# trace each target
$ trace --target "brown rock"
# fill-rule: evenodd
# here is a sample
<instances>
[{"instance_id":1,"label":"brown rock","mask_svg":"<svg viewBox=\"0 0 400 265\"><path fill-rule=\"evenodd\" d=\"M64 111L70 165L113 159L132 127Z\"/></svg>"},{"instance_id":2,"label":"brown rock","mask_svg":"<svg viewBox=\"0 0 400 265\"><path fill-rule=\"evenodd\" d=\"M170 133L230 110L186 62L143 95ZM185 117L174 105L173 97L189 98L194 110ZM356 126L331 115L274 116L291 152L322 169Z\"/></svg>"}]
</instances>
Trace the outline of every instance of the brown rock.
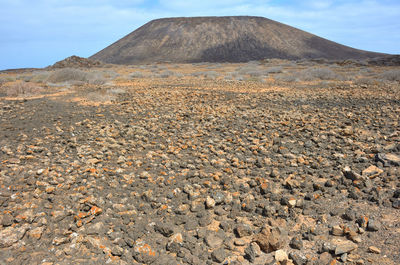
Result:
<instances>
[{"instance_id":1,"label":"brown rock","mask_svg":"<svg viewBox=\"0 0 400 265\"><path fill-rule=\"evenodd\" d=\"M287 231L280 227L273 227L265 226L259 234L255 235L254 240L260 247L263 252L269 253L277 250L283 248L287 241Z\"/></svg>"},{"instance_id":2,"label":"brown rock","mask_svg":"<svg viewBox=\"0 0 400 265\"><path fill-rule=\"evenodd\" d=\"M343 170L343 173L345 177L352 180L352 181L359 180L362 178L360 175L353 171L352 171L350 167L346 166Z\"/></svg>"},{"instance_id":3,"label":"brown rock","mask_svg":"<svg viewBox=\"0 0 400 265\"><path fill-rule=\"evenodd\" d=\"M209 209L211 209L215 207L215 200L208 196L206 199L206 207Z\"/></svg>"},{"instance_id":4,"label":"brown rock","mask_svg":"<svg viewBox=\"0 0 400 265\"><path fill-rule=\"evenodd\" d=\"M11 164L20 164L21 160L17 158L10 158L9 161Z\"/></svg>"},{"instance_id":5,"label":"brown rock","mask_svg":"<svg viewBox=\"0 0 400 265\"><path fill-rule=\"evenodd\" d=\"M342 236L344 233L343 228L338 225L336 225L332 227L332 232L331 230L332 235L338 236Z\"/></svg>"},{"instance_id":6,"label":"brown rock","mask_svg":"<svg viewBox=\"0 0 400 265\"><path fill-rule=\"evenodd\" d=\"M14 223L14 219L12 215L8 213L1 215L0 216L0 225L5 226L5 227L10 226Z\"/></svg>"},{"instance_id":7,"label":"brown rock","mask_svg":"<svg viewBox=\"0 0 400 265\"><path fill-rule=\"evenodd\" d=\"M362 171L362 175L370 178L374 178L378 176L385 171L383 171L383 170L373 165L370 166Z\"/></svg>"},{"instance_id":8,"label":"brown rock","mask_svg":"<svg viewBox=\"0 0 400 265\"><path fill-rule=\"evenodd\" d=\"M17 222L21 222L24 221L30 223L32 223L35 217L34 213L32 209L29 209L24 212L16 216L16 218Z\"/></svg>"},{"instance_id":9,"label":"brown rock","mask_svg":"<svg viewBox=\"0 0 400 265\"><path fill-rule=\"evenodd\" d=\"M346 126L342 131L342 135L345 136L349 136L353 135L354 132L352 127L350 126Z\"/></svg>"},{"instance_id":10,"label":"brown rock","mask_svg":"<svg viewBox=\"0 0 400 265\"><path fill-rule=\"evenodd\" d=\"M236 235L240 238L244 237L249 236L253 233L251 228L250 225L246 224L239 224L235 229L235 231Z\"/></svg>"},{"instance_id":11,"label":"brown rock","mask_svg":"<svg viewBox=\"0 0 400 265\"><path fill-rule=\"evenodd\" d=\"M237 246L243 246L247 243L246 242L245 240L241 238L238 238L234 240L234 245Z\"/></svg>"},{"instance_id":12,"label":"brown rock","mask_svg":"<svg viewBox=\"0 0 400 265\"><path fill-rule=\"evenodd\" d=\"M151 245L147 244L144 240L139 239L135 241L135 245L133 249L133 255L138 262L145 263L151 263L155 260L156 260L159 254L155 251Z\"/></svg>"},{"instance_id":13,"label":"brown rock","mask_svg":"<svg viewBox=\"0 0 400 265\"><path fill-rule=\"evenodd\" d=\"M54 244L52 245L58 246L62 244L64 244L68 242L69 240L69 238L67 237L55 237L52 242Z\"/></svg>"},{"instance_id":14,"label":"brown rock","mask_svg":"<svg viewBox=\"0 0 400 265\"><path fill-rule=\"evenodd\" d=\"M368 249L368 251L372 253L379 254L381 253L381 250L378 248L374 246L370 246Z\"/></svg>"},{"instance_id":15,"label":"brown rock","mask_svg":"<svg viewBox=\"0 0 400 265\"><path fill-rule=\"evenodd\" d=\"M390 163L398 165L400 164L400 156L393 154L386 154L386 158Z\"/></svg>"},{"instance_id":16,"label":"brown rock","mask_svg":"<svg viewBox=\"0 0 400 265\"><path fill-rule=\"evenodd\" d=\"M11 246L16 243L21 239L22 239L25 234L29 229L31 227L27 224L25 224L19 227L8 227L0 232L0 248L10 247Z\"/></svg>"},{"instance_id":17,"label":"brown rock","mask_svg":"<svg viewBox=\"0 0 400 265\"><path fill-rule=\"evenodd\" d=\"M318 264L324 265L328 265L328 264L330 265L333 260L333 259L330 253L326 252L324 252L319 256L318 260Z\"/></svg>"},{"instance_id":18,"label":"brown rock","mask_svg":"<svg viewBox=\"0 0 400 265\"><path fill-rule=\"evenodd\" d=\"M344 241L341 241L336 244L335 255L340 255L346 253L348 253L358 248L358 246L354 243L348 240Z\"/></svg>"},{"instance_id":19,"label":"brown rock","mask_svg":"<svg viewBox=\"0 0 400 265\"><path fill-rule=\"evenodd\" d=\"M205 240L206 244L211 248L215 248L219 246L223 243L223 239L222 239L214 234L212 233L210 233L206 235Z\"/></svg>"},{"instance_id":20,"label":"brown rock","mask_svg":"<svg viewBox=\"0 0 400 265\"><path fill-rule=\"evenodd\" d=\"M96 206L92 206L89 212L90 212L91 215L100 215L102 213L102 209Z\"/></svg>"},{"instance_id":21,"label":"brown rock","mask_svg":"<svg viewBox=\"0 0 400 265\"><path fill-rule=\"evenodd\" d=\"M286 252L283 250L281 249L276 251L274 256L276 261L281 262L288 260L288 256Z\"/></svg>"},{"instance_id":22,"label":"brown rock","mask_svg":"<svg viewBox=\"0 0 400 265\"><path fill-rule=\"evenodd\" d=\"M51 186L47 187L46 187L45 191L47 191L45 192L49 194L54 193L55 189L55 187Z\"/></svg>"},{"instance_id":23,"label":"brown rock","mask_svg":"<svg viewBox=\"0 0 400 265\"><path fill-rule=\"evenodd\" d=\"M33 238L39 240L41 237L45 228L45 227L41 226L43 227L38 227L29 231L28 233L30 238Z\"/></svg>"}]
</instances>

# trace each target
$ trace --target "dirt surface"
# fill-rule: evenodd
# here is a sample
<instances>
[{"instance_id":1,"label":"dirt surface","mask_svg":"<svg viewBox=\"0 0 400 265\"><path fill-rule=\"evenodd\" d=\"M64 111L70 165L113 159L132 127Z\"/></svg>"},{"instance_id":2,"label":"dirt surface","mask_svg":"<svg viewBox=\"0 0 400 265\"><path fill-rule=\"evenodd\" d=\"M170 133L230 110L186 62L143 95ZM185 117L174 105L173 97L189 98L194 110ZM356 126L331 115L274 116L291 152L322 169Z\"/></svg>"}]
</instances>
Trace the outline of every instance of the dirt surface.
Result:
<instances>
[{"instance_id":1,"label":"dirt surface","mask_svg":"<svg viewBox=\"0 0 400 265\"><path fill-rule=\"evenodd\" d=\"M50 87L40 96L0 97L0 264L308 264L400 264L400 82L383 82L358 85L353 82L306 82L274 83L270 81L229 81L218 78L199 78L186 76L179 78L138 78L129 80L117 79L111 84ZM166 66L185 73L193 66ZM128 68L117 68L120 75L139 70ZM238 67L226 64L218 71Z\"/></svg>"}]
</instances>

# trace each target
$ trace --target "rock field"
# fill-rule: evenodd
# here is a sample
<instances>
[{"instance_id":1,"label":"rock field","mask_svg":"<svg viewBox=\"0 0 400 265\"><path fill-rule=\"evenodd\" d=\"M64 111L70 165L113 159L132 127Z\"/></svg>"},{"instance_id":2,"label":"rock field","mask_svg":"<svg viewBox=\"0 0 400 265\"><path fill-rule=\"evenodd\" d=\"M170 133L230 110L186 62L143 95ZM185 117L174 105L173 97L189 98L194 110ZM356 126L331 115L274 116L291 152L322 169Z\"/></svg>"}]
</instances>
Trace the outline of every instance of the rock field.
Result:
<instances>
[{"instance_id":1,"label":"rock field","mask_svg":"<svg viewBox=\"0 0 400 265\"><path fill-rule=\"evenodd\" d=\"M400 264L400 87L398 82L345 87L295 84L272 87L259 82L186 79L117 82L113 87L91 85L79 87L69 92L34 98L0 99L0 264L224 264L323 264ZM111 88L125 93L117 93L111 102L92 102L90 96Z\"/></svg>"}]
</instances>

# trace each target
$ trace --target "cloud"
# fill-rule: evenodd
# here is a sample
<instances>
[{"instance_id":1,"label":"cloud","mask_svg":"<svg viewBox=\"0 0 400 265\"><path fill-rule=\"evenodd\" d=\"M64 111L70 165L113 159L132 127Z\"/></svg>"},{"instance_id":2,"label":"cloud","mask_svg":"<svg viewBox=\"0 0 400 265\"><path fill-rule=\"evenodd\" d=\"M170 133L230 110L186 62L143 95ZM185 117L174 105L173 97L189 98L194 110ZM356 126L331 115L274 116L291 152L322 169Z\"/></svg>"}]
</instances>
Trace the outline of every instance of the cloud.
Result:
<instances>
[{"instance_id":1,"label":"cloud","mask_svg":"<svg viewBox=\"0 0 400 265\"><path fill-rule=\"evenodd\" d=\"M217 8L222 8L224 9L229 8L233 8L239 5L240 6L246 4L253 1L239 0L222 0L218 1L212 0L194 1L180 0L171 0L173 1L165 0L160 0L159 2L160 6L164 9L169 10L176 12L180 10L191 13L201 11L203 12L207 10L207 13L212 13L220 10L214 10Z\"/></svg>"},{"instance_id":2,"label":"cloud","mask_svg":"<svg viewBox=\"0 0 400 265\"><path fill-rule=\"evenodd\" d=\"M162 17L195 16L253 15L266 17L304 30L335 41L358 48L385 52L400 53L398 46L400 42L400 22L398 18L400 13L400 2L396 0L339 0L335 1L309 0L300 1L288 0L281 1L275 0L222 0L218 1L212 0L195 1L179 0L159 0L155 1L135 0L123 0L119 1L105 0L62 0L58 1L52 0L0 0L0 59L0 69L12 64L11 61L26 61L26 65L38 66L42 66L55 62L49 59L40 60L38 54L42 54L44 58L48 58L47 54L58 55L57 58L75 53L82 56L89 56L127 34L148 21ZM19 47L20 52L11 47Z\"/></svg>"}]
</instances>

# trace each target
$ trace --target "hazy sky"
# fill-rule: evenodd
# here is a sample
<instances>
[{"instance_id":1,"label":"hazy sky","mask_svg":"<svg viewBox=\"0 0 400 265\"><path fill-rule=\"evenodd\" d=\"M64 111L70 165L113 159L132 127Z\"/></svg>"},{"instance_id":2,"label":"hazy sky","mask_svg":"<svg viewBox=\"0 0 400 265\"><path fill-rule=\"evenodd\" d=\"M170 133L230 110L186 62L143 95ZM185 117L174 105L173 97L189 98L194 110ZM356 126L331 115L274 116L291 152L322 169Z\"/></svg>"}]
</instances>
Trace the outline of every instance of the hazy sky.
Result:
<instances>
[{"instance_id":1,"label":"hazy sky","mask_svg":"<svg viewBox=\"0 0 400 265\"><path fill-rule=\"evenodd\" d=\"M400 0L343 0L333 1L303 0L299 1L285 0L281 1L269 0L198 0L194 1L184 0L122 0L118 1L102 0L0 0L0 69L31 67L44 67L71 55L88 57L124 36L150 20L163 17L192 16L218 16L241 15L263 16L301 29L328 39L357 48L373 51L400 54Z\"/></svg>"}]
</instances>

